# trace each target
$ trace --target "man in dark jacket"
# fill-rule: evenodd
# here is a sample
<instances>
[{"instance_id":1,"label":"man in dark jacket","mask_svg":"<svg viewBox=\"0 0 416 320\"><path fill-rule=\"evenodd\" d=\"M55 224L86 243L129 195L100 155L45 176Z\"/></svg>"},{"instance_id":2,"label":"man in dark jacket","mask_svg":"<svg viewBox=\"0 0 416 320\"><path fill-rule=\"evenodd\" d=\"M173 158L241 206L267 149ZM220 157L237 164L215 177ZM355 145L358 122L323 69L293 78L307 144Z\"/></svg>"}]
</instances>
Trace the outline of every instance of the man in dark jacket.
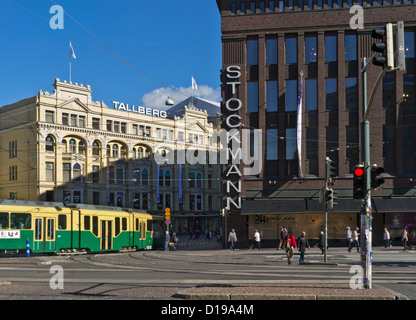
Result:
<instances>
[{"instance_id":1,"label":"man in dark jacket","mask_svg":"<svg viewBox=\"0 0 416 320\"><path fill-rule=\"evenodd\" d=\"M304 261L304 259L306 248L310 249L310 246L308 240L307 240L305 231L302 231L302 232L298 239L298 244L299 242L298 248L300 252L300 254L299 263L305 262Z\"/></svg>"}]
</instances>

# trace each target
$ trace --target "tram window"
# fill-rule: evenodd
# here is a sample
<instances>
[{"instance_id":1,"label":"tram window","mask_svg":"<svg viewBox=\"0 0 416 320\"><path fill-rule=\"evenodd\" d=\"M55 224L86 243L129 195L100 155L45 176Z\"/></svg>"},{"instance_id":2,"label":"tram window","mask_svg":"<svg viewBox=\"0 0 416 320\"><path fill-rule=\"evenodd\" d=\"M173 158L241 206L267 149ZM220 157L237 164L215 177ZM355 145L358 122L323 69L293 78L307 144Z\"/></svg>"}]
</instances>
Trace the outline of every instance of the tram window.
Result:
<instances>
[{"instance_id":1,"label":"tram window","mask_svg":"<svg viewBox=\"0 0 416 320\"><path fill-rule=\"evenodd\" d=\"M119 236L118 235L120 232L120 219L121 218L117 217L115 219L115 236Z\"/></svg>"},{"instance_id":2,"label":"tram window","mask_svg":"<svg viewBox=\"0 0 416 320\"><path fill-rule=\"evenodd\" d=\"M67 229L67 219L66 215L58 215L58 228L59 230L63 230Z\"/></svg>"},{"instance_id":3,"label":"tram window","mask_svg":"<svg viewBox=\"0 0 416 320\"><path fill-rule=\"evenodd\" d=\"M21 213L12 213L11 216L11 228L14 229L31 229L31 214Z\"/></svg>"},{"instance_id":4,"label":"tram window","mask_svg":"<svg viewBox=\"0 0 416 320\"><path fill-rule=\"evenodd\" d=\"M144 222L142 223L142 227L141 234L144 239L146 236L145 229L146 231L146 223Z\"/></svg>"},{"instance_id":5,"label":"tram window","mask_svg":"<svg viewBox=\"0 0 416 320\"><path fill-rule=\"evenodd\" d=\"M47 240L54 240L54 219L48 219L47 228L48 228L47 231Z\"/></svg>"},{"instance_id":6,"label":"tram window","mask_svg":"<svg viewBox=\"0 0 416 320\"><path fill-rule=\"evenodd\" d=\"M140 219L136 218L135 230L138 231L139 229L139 220Z\"/></svg>"},{"instance_id":7,"label":"tram window","mask_svg":"<svg viewBox=\"0 0 416 320\"><path fill-rule=\"evenodd\" d=\"M147 231L150 232L152 231L152 224L148 219L147 227Z\"/></svg>"},{"instance_id":8,"label":"tram window","mask_svg":"<svg viewBox=\"0 0 416 320\"><path fill-rule=\"evenodd\" d=\"M9 227L9 213L5 212L0 212L0 229L8 229Z\"/></svg>"},{"instance_id":9,"label":"tram window","mask_svg":"<svg viewBox=\"0 0 416 320\"><path fill-rule=\"evenodd\" d=\"M95 216L93 218L93 234L96 236L98 236L98 218L99 217Z\"/></svg>"},{"instance_id":10,"label":"tram window","mask_svg":"<svg viewBox=\"0 0 416 320\"><path fill-rule=\"evenodd\" d=\"M123 231L127 230L127 218L122 218L122 229Z\"/></svg>"},{"instance_id":11,"label":"tram window","mask_svg":"<svg viewBox=\"0 0 416 320\"><path fill-rule=\"evenodd\" d=\"M41 240L42 221L42 219L38 218L36 219L35 220L35 240Z\"/></svg>"},{"instance_id":12,"label":"tram window","mask_svg":"<svg viewBox=\"0 0 416 320\"><path fill-rule=\"evenodd\" d=\"M91 229L90 224L90 216L84 216L84 230L89 230Z\"/></svg>"}]
</instances>

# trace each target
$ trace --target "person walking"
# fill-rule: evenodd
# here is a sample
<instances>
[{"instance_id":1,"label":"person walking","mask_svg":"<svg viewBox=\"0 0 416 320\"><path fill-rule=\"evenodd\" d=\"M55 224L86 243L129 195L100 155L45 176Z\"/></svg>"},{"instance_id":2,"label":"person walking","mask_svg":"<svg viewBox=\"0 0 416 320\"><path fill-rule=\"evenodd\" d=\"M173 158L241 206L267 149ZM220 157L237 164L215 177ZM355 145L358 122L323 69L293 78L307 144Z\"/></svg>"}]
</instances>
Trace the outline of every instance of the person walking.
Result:
<instances>
[{"instance_id":1,"label":"person walking","mask_svg":"<svg viewBox=\"0 0 416 320\"><path fill-rule=\"evenodd\" d=\"M324 232L322 231L320 231L319 240L318 246L321 250L321 254L324 254L325 250L325 243Z\"/></svg>"},{"instance_id":2,"label":"person walking","mask_svg":"<svg viewBox=\"0 0 416 320\"><path fill-rule=\"evenodd\" d=\"M297 248L297 245L294 236L293 236L291 231L288 231L288 233L284 239L284 243L286 248L286 254L288 259L288 263L289 265L291 264L294 253L294 248Z\"/></svg>"},{"instance_id":3,"label":"person walking","mask_svg":"<svg viewBox=\"0 0 416 320\"><path fill-rule=\"evenodd\" d=\"M250 248L254 250L255 247L257 247L259 251L261 248L260 243L261 239L260 234L256 228L254 234L253 239L253 243L251 247Z\"/></svg>"},{"instance_id":4,"label":"person walking","mask_svg":"<svg viewBox=\"0 0 416 320\"><path fill-rule=\"evenodd\" d=\"M391 247L390 238L390 234L388 230L386 229L388 228L384 228L383 238L384 242L385 248L390 247Z\"/></svg>"},{"instance_id":5,"label":"person walking","mask_svg":"<svg viewBox=\"0 0 416 320\"><path fill-rule=\"evenodd\" d=\"M358 238L360 234L358 231L360 230L358 229L360 228L356 227L353 233L353 241L352 248L351 247L349 251L351 251L351 249L356 246L357 248L357 252L359 252L360 251L359 240Z\"/></svg>"},{"instance_id":6,"label":"person walking","mask_svg":"<svg viewBox=\"0 0 416 320\"><path fill-rule=\"evenodd\" d=\"M230 233L229 232L228 242L230 242L231 246L230 244L230 249L233 250L235 249L235 244L237 241L237 236L235 230L236 229L232 229Z\"/></svg>"},{"instance_id":7,"label":"person walking","mask_svg":"<svg viewBox=\"0 0 416 320\"><path fill-rule=\"evenodd\" d=\"M282 225L280 232L280 238L277 250L283 249L284 242L283 241L287 234L287 231L285 227L283 226Z\"/></svg>"},{"instance_id":8,"label":"person walking","mask_svg":"<svg viewBox=\"0 0 416 320\"><path fill-rule=\"evenodd\" d=\"M407 250L407 246L408 236L407 228L406 227L403 229L403 233L402 240L401 238L404 248L404 250Z\"/></svg>"},{"instance_id":9,"label":"person walking","mask_svg":"<svg viewBox=\"0 0 416 320\"><path fill-rule=\"evenodd\" d=\"M298 239L298 249L300 252L299 264L303 263L304 261L305 254L306 248L310 249L310 246L307 238L306 237L306 233L307 232L303 231L302 232Z\"/></svg>"},{"instance_id":10,"label":"person walking","mask_svg":"<svg viewBox=\"0 0 416 320\"><path fill-rule=\"evenodd\" d=\"M347 237L348 251L351 252L351 250L353 243L353 239L352 232L350 228L351 227L347 227Z\"/></svg>"}]
</instances>

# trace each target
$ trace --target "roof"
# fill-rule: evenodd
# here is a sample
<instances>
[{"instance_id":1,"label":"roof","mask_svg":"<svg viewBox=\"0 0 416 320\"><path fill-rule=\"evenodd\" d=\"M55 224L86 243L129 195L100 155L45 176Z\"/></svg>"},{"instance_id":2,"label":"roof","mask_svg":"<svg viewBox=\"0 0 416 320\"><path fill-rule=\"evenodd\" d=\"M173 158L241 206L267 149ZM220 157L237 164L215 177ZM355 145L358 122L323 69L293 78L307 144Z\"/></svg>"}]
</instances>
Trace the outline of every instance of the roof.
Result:
<instances>
[{"instance_id":1,"label":"roof","mask_svg":"<svg viewBox=\"0 0 416 320\"><path fill-rule=\"evenodd\" d=\"M205 110L207 111L208 117L215 117L220 115L220 103L203 99L196 97L192 96L179 103L167 110L167 117L172 118L175 116L183 116L185 106L192 109Z\"/></svg>"}]
</instances>

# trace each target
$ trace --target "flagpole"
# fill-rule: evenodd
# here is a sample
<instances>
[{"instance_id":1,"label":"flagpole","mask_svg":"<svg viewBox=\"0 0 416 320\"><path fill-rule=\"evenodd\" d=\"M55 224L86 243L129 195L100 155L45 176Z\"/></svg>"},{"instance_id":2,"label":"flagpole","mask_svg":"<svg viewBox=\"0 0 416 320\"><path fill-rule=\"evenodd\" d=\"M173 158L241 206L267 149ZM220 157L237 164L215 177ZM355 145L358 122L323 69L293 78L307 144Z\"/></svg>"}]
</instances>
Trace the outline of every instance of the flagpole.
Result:
<instances>
[{"instance_id":1,"label":"flagpole","mask_svg":"<svg viewBox=\"0 0 416 320\"><path fill-rule=\"evenodd\" d=\"M70 56L69 67L69 71L70 75L69 80L71 83L71 58Z\"/></svg>"}]
</instances>

